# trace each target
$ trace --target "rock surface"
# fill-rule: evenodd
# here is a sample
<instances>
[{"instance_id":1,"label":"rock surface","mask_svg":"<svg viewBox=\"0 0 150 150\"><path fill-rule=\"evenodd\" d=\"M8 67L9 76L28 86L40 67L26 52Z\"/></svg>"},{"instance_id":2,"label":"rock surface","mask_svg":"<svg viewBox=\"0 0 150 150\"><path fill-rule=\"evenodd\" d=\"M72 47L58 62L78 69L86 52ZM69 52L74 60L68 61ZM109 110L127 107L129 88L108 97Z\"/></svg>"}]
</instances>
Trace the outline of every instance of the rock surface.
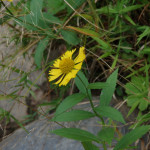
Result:
<instances>
[{"instance_id":1,"label":"rock surface","mask_svg":"<svg viewBox=\"0 0 150 150\"><path fill-rule=\"evenodd\" d=\"M26 129L31 133L27 134L23 129L20 129L16 130L13 134L9 136L0 143L0 149L3 150L34 150L32 149L37 150L84 150L80 142L65 138L63 138L54 134L53 134L49 132L55 129L61 128L61 126L53 122L48 121L48 120L44 118L39 120L38 120L26 126ZM61 123L66 127L74 127L89 131L90 132L94 134L96 134L100 129L101 128L97 121L99 120L96 118L90 118L92 119L83 120L85 121L66 123ZM87 108L87 104L83 104L82 107L89 109L89 103L88 106ZM81 107L81 104L80 106L76 106L79 108ZM101 145L100 148L101 149L102 149Z\"/></svg>"},{"instance_id":2,"label":"rock surface","mask_svg":"<svg viewBox=\"0 0 150 150\"><path fill-rule=\"evenodd\" d=\"M61 128L61 126L53 122L48 121L45 117L43 117L39 120L35 121L32 123L26 126L26 129L31 133L27 134L23 129L20 129L16 130L13 134L9 136L0 143L0 150L84 150L80 142L61 137L54 134L50 133L50 131L60 128ZM89 131L90 132L96 135L99 130L101 129L101 125L97 122L100 121L95 117L93 118L78 122L64 123L60 123L62 124L66 127L74 127ZM89 103L85 101L76 106L76 108L81 109L79 108L84 108L84 110L90 110ZM123 127L118 129L123 133L124 135L127 130L127 128ZM100 144L98 149L103 150L102 146ZM115 140L112 145L116 145L116 141ZM109 150L113 150L113 147L109 148L107 149ZM137 150L141 150L140 147L139 149L135 149Z\"/></svg>"},{"instance_id":3,"label":"rock surface","mask_svg":"<svg viewBox=\"0 0 150 150\"><path fill-rule=\"evenodd\" d=\"M26 88L18 87L14 87L19 84L18 82L22 77L21 73L20 72L18 73L10 69L11 67L15 67L18 69L27 73L35 69L34 60L32 56L31 58L32 50L31 48L25 56L21 55L17 55L19 48L21 45L16 46L14 42L11 42L11 35L13 38L13 34L14 33L10 32L10 28L6 25L2 25L4 26L0 26L0 94L4 95L8 95L13 92L17 90L18 90L16 94L22 96L27 97L29 94L29 90ZM27 107L25 102L25 98L20 98L19 101L16 98L15 100L11 98L7 99L0 97L1 98L0 103L0 108L2 108L7 111L11 111L10 112L13 116L19 120L23 120L23 117L28 114L27 113ZM38 78L38 83L39 85L43 83L46 79L43 73L39 70L40 71L35 71L30 74L28 78L30 80L33 82ZM3 68L2 65L6 65ZM34 87L32 87L32 90L34 90Z\"/></svg>"}]
</instances>

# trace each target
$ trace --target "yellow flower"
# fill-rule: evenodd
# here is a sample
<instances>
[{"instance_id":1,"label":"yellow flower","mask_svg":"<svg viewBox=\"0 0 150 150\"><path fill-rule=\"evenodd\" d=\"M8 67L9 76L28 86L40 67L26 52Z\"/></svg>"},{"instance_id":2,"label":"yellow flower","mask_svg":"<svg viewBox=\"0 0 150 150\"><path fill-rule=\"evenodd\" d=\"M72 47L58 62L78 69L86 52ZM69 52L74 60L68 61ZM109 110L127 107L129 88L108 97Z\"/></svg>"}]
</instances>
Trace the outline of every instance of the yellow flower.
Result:
<instances>
[{"instance_id":1,"label":"yellow flower","mask_svg":"<svg viewBox=\"0 0 150 150\"><path fill-rule=\"evenodd\" d=\"M67 84L71 79L76 77L76 75L81 68L82 66L82 64L85 58L85 49L84 47L80 47L78 56L73 60L72 57L73 53L77 50L75 49L71 51L67 51L59 58L61 59L57 59L54 63L52 67L53 67L53 69L49 71L49 82L55 80L56 78L57 82L55 82L55 84L59 84L59 86L63 85L67 85Z\"/></svg>"}]
</instances>

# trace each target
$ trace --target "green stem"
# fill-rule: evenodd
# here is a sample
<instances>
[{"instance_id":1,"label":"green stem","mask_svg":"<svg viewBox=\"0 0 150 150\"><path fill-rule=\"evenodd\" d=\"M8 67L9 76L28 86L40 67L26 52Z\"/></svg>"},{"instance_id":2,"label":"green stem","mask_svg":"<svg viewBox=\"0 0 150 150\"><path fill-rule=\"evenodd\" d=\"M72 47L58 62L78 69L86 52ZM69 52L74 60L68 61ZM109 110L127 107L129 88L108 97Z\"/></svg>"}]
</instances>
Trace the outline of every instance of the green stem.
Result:
<instances>
[{"instance_id":1,"label":"green stem","mask_svg":"<svg viewBox=\"0 0 150 150\"><path fill-rule=\"evenodd\" d=\"M107 149L105 142L102 142L104 150L108 150Z\"/></svg>"},{"instance_id":2,"label":"green stem","mask_svg":"<svg viewBox=\"0 0 150 150\"><path fill-rule=\"evenodd\" d=\"M87 95L89 99L90 103L91 106L93 111L98 118L100 118L100 120L101 120L103 125L105 125L105 123L103 117L96 112L94 105L90 96L88 90L86 86L80 77L77 75L77 76L83 84L86 90Z\"/></svg>"},{"instance_id":3,"label":"green stem","mask_svg":"<svg viewBox=\"0 0 150 150\"><path fill-rule=\"evenodd\" d=\"M88 90L86 86L80 77L77 75L77 76L80 80L84 86L86 90L87 95L89 99L90 103L91 106L93 111L98 118L100 118L100 120L101 120L103 125L105 125L105 123L103 117L96 112L94 105L92 101L92 99L90 95L89 94ZM107 143L103 142L102 143L104 150L107 150L106 144Z\"/></svg>"},{"instance_id":4,"label":"green stem","mask_svg":"<svg viewBox=\"0 0 150 150\"><path fill-rule=\"evenodd\" d=\"M13 16L13 14L7 7L3 1L1 0L2 5L3 5L8 12Z\"/></svg>"}]
</instances>

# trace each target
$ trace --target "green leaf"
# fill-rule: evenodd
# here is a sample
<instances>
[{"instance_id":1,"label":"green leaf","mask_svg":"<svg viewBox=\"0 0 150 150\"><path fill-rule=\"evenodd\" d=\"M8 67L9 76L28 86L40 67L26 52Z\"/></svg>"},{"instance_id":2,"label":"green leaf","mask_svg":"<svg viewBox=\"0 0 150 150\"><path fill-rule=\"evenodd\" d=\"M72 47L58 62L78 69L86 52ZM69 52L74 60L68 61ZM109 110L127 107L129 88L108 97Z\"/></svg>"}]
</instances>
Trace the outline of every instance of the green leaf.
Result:
<instances>
[{"instance_id":1,"label":"green leaf","mask_svg":"<svg viewBox=\"0 0 150 150\"><path fill-rule=\"evenodd\" d=\"M32 0L30 4L31 15L33 16L32 19L33 23L36 25L38 25L39 18L41 17L43 4L43 0Z\"/></svg>"},{"instance_id":2,"label":"green leaf","mask_svg":"<svg viewBox=\"0 0 150 150\"><path fill-rule=\"evenodd\" d=\"M107 50L107 51L112 50L112 49L109 43L106 42L97 37L92 36L93 39L99 43L97 44L100 44L102 49Z\"/></svg>"},{"instance_id":3,"label":"green leaf","mask_svg":"<svg viewBox=\"0 0 150 150\"><path fill-rule=\"evenodd\" d=\"M127 94L131 94L129 95L135 94L135 95L140 92L139 87L137 88L135 84L131 83L127 83L125 86L125 90Z\"/></svg>"},{"instance_id":4,"label":"green leaf","mask_svg":"<svg viewBox=\"0 0 150 150\"><path fill-rule=\"evenodd\" d=\"M106 127L101 130L100 131L99 133L98 131L98 136L101 140L106 142L110 144L111 144L112 140L114 137L114 133L115 133L114 129L109 127Z\"/></svg>"},{"instance_id":5,"label":"green leaf","mask_svg":"<svg viewBox=\"0 0 150 150\"><path fill-rule=\"evenodd\" d=\"M89 89L101 89L105 88L109 86L110 85L105 82L97 82L95 83L91 83L86 87Z\"/></svg>"},{"instance_id":6,"label":"green leaf","mask_svg":"<svg viewBox=\"0 0 150 150\"><path fill-rule=\"evenodd\" d=\"M41 19L48 23L55 24L62 24L62 21L58 18L54 16L50 13L43 13L41 17Z\"/></svg>"},{"instance_id":7,"label":"green leaf","mask_svg":"<svg viewBox=\"0 0 150 150\"><path fill-rule=\"evenodd\" d=\"M0 25L1 25L6 22L10 19L12 18L12 17L6 14L6 15L0 18Z\"/></svg>"},{"instance_id":8,"label":"green leaf","mask_svg":"<svg viewBox=\"0 0 150 150\"><path fill-rule=\"evenodd\" d=\"M127 115L127 117L133 112L138 105L140 101L136 101L132 106Z\"/></svg>"},{"instance_id":9,"label":"green leaf","mask_svg":"<svg viewBox=\"0 0 150 150\"><path fill-rule=\"evenodd\" d=\"M134 6L129 6L119 10L119 13L124 14L122 13L127 13L127 12L135 10L144 6L145 5L132 5Z\"/></svg>"},{"instance_id":10,"label":"green leaf","mask_svg":"<svg viewBox=\"0 0 150 150\"><path fill-rule=\"evenodd\" d=\"M118 69L114 71L109 77L106 82L106 83L110 85L105 88L103 88L103 89L100 96L100 104L101 106L105 106L109 105L110 102L112 98L113 94L115 90L117 79Z\"/></svg>"},{"instance_id":11,"label":"green leaf","mask_svg":"<svg viewBox=\"0 0 150 150\"><path fill-rule=\"evenodd\" d=\"M107 6L106 6L96 10L99 14L120 14L118 13L122 14L127 13L127 12L135 10L144 6L145 5L136 5L130 6L123 8L118 9L114 7L111 5Z\"/></svg>"},{"instance_id":12,"label":"green leaf","mask_svg":"<svg viewBox=\"0 0 150 150\"><path fill-rule=\"evenodd\" d=\"M66 2L66 5L68 13L69 14L73 12L75 11L71 8L72 6L75 10L80 7L83 3L84 2L87 0L65 0L69 3L67 4ZM71 6L71 7L70 8L70 6Z\"/></svg>"},{"instance_id":13,"label":"green leaf","mask_svg":"<svg viewBox=\"0 0 150 150\"><path fill-rule=\"evenodd\" d=\"M34 24L33 19L33 15L29 14L26 15L22 17L19 17L19 19L16 19L16 22L20 25L29 30L38 31L40 30L38 29L37 25Z\"/></svg>"},{"instance_id":14,"label":"green leaf","mask_svg":"<svg viewBox=\"0 0 150 150\"><path fill-rule=\"evenodd\" d=\"M150 47L146 47L140 51L140 54L148 54L149 56L150 52Z\"/></svg>"},{"instance_id":15,"label":"green leaf","mask_svg":"<svg viewBox=\"0 0 150 150\"><path fill-rule=\"evenodd\" d=\"M62 129L58 129L51 132L58 135L71 139L77 140L82 142L87 141L92 141L99 142L99 138L91 133L87 131L76 128L60 128Z\"/></svg>"},{"instance_id":16,"label":"green leaf","mask_svg":"<svg viewBox=\"0 0 150 150\"><path fill-rule=\"evenodd\" d=\"M71 26L67 26L65 27L76 31L82 34L87 35L93 37L100 37L100 34L92 30L81 28Z\"/></svg>"},{"instance_id":17,"label":"green leaf","mask_svg":"<svg viewBox=\"0 0 150 150\"><path fill-rule=\"evenodd\" d=\"M25 130L25 133L26 131L29 135L29 131L23 126L23 124L12 115L9 116L21 127L21 128Z\"/></svg>"},{"instance_id":18,"label":"green leaf","mask_svg":"<svg viewBox=\"0 0 150 150\"><path fill-rule=\"evenodd\" d=\"M149 101L143 98L140 100L139 108L138 106L139 110L143 111L146 110L149 104Z\"/></svg>"},{"instance_id":19,"label":"green leaf","mask_svg":"<svg viewBox=\"0 0 150 150\"><path fill-rule=\"evenodd\" d=\"M145 25L145 29L142 34L140 34L137 40L137 44L136 42L137 45L144 37L149 35L150 33L150 27L146 26Z\"/></svg>"},{"instance_id":20,"label":"green leaf","mask_svg":"<svg viewBox=\"0 0 150 150\"><path fill-rule=\"evenodd\" d=\"M145 99L148 99L148 89L147 85L146 78L141 76L134 76L131 78L131 82L130 82L125 85L126 93L128 94L127 98L127 102L128 106L131 106L132 107L130 111L132 111L128 114L132 114L131 113L138 105L138 108L142 111L146 109L147 109L147 108L149 104L149 102Z\"/></svg>"},{"instance_id":21,"label":"green leaf","mask_svg":"<svg viewBox=\"0 0 150 150\"><path fill-rule=\"evenodd\" d=\"M137 103L137 100L140 104L140 100L139 99L136 95L132 95L127 97L127 103L129 107L130 105L130 107L136 103Z\"/></svg>"},{"instance_id":22,"label":"green leaf","mask_svg":"<svg viewBox=\"0 0 150 150\"><path fill-rule=\"evenodd\" d=\"M100 106L95 108L97 112L98 113L102 116L110 118L110 119L118 121L122 123L125 123L124 119L121 113L117 110L112 107L108 106Z\"/></svg>"},{"instance_id":23,"label":"green leaf","mask_svg":"<svg viewBox=\"0 0 150 150\"><path fill-rule=\"evenodd\" d=\"M76 93L78 94L74 94L70 96L69 96L63 100L61 104L57 107L55 114L55 116L56 116L62 113L71 108L81 101L86 97L86 95L82 93Z\"/></svg>"},{"instance_id":24,"label":"green leaf","mask_svg":"<svg viewBox=\"0 0 150 150\"><path fill-rule=\"evenodd\" d=\"M150 120L150 113L148 113L139 117L138 118L137 123L133 125L137 127L146 122Z\"/></svg>"},{"instance_id":25,"label":"green leaf","mask_svg":"<svg viewBox=\"0 0 150 150\"><path fill-rule=\"evenodd\" d=\"M49 40L49 37L45 37L47 38L42 39L39 43L36 49L34 59L36 64L40 69L41 65L41 62L43 57L43 53L48 44Z\"/></svg>"},{"instance_id":26,"label":"green leaf","mask_svg":"<svg viewBox=\"0 0 150 150\"><path fill-rule=\"evenodd\" d=\"M112 7L114 6L108 5L110 6L106 6L96 10L97 13L102 14L117 14L119 12Z\"/></svg>"},{"instance_id":27,"label":"green leaf","mask_svg":"<svg viewBox=\"0 0 150 150\"><path fill-rule=\"evenodd\" d=\"M93 142L88 142L90 141L86 142L82 142L82 144L84 148L84 150L99 150L99 148L93 144L91 143Z\"/></svg>"},{"instance_id":28,"label":"green leaf","mask_svg":"<svg viewBox=\"0 0 150 150\"><path fill-rule=\"evenodd\" d=\"M65 30L61 30L61 33L64 39L68 44L75 45L79 44L80 41L79 38L78 38L76 33L74 32L69 31Z\"/></svg>"},{"instance_id":29,"label":"green leaf","mask_svg":"<svg viewBox=\"0 0 150 150\"><path fill-rule=\"evenodd\" d=\"M73 121L77 121L86 119L96 116L92 113L87 111L79 110L73 110L69 112L60 113L62 114L55 116L57 117L52 118L52 122L53 121L65 122L66 120L66 122Z\"/></svg>"},{"instance_id":30,"label":"green leaf","mask_svg":"<svg viewBox=\"0 0 150 150\"><path fill-rule=\"evenodd\" d=\"M114 150L118 150L126 148L128 146L134 142L138 139L140 138L150 130L150 125L146 125L148 126L144 126L138 127L134 129L130 132L128 133L124 136L122 138L117 144L114 149Z\"/></svg>"},{"instance_id":31,"label":"green leaf","mask_svg":"<svg viewBox=\"0 0 150 150\"><path fill-rule=\"evenodd\" d=\"M60 11L64 9L65 9L66 5L64 2L65 1L59 0L48 0L46 4L47 4L46 7L48 8L48 12L52 13L50 14L55 14Z\"/></svg>"},{"instance_id":32,"label":"green leaf","mask_svg":"<svg viewBox=\"0 0 150 150\"><path fill-rule=\"evenodd\" d=\"M86 89L89 84L87 79L84 74L80 71L79 71L75 79L75 83L77 87L80 91L80 92L85 94L86 96L88 91L88 95L91 97L93 97L91 95L91 91L89 88L88 90Z\"/></svg>"},{"instance_id":33,"label":"green leaf","mask_svg":"<svg viewBox=\"0 0 150 150\"><path fill-rule=\"evenodd\" d=\"M134 21L128 16L130 15L125 14L124 16L126 20L130 22L131 24L135 26L136 25Z\"/></svg>"}]
</instances>

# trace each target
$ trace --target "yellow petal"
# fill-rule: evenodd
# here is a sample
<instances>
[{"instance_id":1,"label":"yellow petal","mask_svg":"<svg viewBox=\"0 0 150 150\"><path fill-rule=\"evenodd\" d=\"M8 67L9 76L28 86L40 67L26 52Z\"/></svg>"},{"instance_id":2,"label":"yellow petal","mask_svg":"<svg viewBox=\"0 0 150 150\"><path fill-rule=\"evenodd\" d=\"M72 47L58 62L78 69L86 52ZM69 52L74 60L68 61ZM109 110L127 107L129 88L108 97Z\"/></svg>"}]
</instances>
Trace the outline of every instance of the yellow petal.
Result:
<instances>
[{"instance_id":1,"label":"yellow petal","mask_svg":"<svg viewBox=\"0 0 150 150\"><path fill-rule=\"evenodd\" d=\"M77 74L79 70L77 70L73 69L70 73L66 74L66 75L62 81L59 85L59 86L63 85L67 85L68 83L71 79L76 77L76 73Z\"/></svg>"},{"instance_id":2,"label":"yellow petal","mask_svg":"<svg viewBox=\"0 0 150 150\"><path fill-rule=\"evenodd\" d=\"M54 75L58 76L62 74L61 70L59 69L53 69L49 71L49 75L56 76Z\"/></svg>"},{"instance_id":3,"label":"yellow petal","mask_svg":"<svg viewBox=\"0 0 150 150\"><path fill-rule=\"evenodd\" d=\"M85 58L85 47L80 47L78 56L76 57L74 61L75 63L76 64L83 61Z\"/></svg>"},{"instance_id":4,"label":"yellow petal","mask_svg":"<svg viewBox=\"0 0 150 150\"><path fill-rule=\"evenodd\" d=\"M61 60L65 58L69 58L72 59L72 56L76 49L74 49L70 51L67 51L62 55Z\"/></svg>"},{"instance_id":5,"label":"yellow petal","mask_svg":"<svg viewBox=\"0 0 150 150\"><path fill-rule=\"evenodd\" d=\"M72 75L73 74L70 73L66 74L66 75L62 81L59 85L59 86L63 85L67 85L70 80L71 80L72 76Z\"/></svg>"},{"instance_id":6,"label":"yellow petal","mask_svg":"<svg viewBox=\"0 0 150 150\"><path fill-rule=\"evenodd\" d=\"M60 60L61 59L57 59L54 63L53 65L54 67L59 68Z\"/></svg>"},{"instance_id":7,"label":"yellow petal","mask_svg":"<svg viewBox=\"0 0 150 150\"><path fill-rule=\"evenodd\" d=\"M74 66L74 69L79 70L80 70L82 66L82 62L79 63Z\"/></svg>"},{"instance_id":8,"label":"yellow petal","mask_svg":"<svg viewBox=\"0 0 150 150\"><path fill-rule=\"evenodd\" d=\"M56 82L55 83L55 84L59 84L62 80L64 77L64 75L62 75L62 77Z\"/></svg>"},{"instance_id":9,"label":"yellow petal","mask_svg":"<svg viewBox=\"0 0 150 150\"><path fill-rule=\"evenodd\" d=\"M58 78L62 73L60 69L51 69L53 70L49 71L49 76L50 74L49 78L49 82L54 80Z\"/></svg>"},{"instance_id":10,"label":"yellow petal","mask_svg":"<svg viewBox=\"0 0 150 150\"><path fill-rule=\"evenodd\" d=\"M78 73L79 70L75 69L73 70L72 70L71 74L72 72L72 78L75 78L77 73Z\"/></svg>"}]
</instances>

